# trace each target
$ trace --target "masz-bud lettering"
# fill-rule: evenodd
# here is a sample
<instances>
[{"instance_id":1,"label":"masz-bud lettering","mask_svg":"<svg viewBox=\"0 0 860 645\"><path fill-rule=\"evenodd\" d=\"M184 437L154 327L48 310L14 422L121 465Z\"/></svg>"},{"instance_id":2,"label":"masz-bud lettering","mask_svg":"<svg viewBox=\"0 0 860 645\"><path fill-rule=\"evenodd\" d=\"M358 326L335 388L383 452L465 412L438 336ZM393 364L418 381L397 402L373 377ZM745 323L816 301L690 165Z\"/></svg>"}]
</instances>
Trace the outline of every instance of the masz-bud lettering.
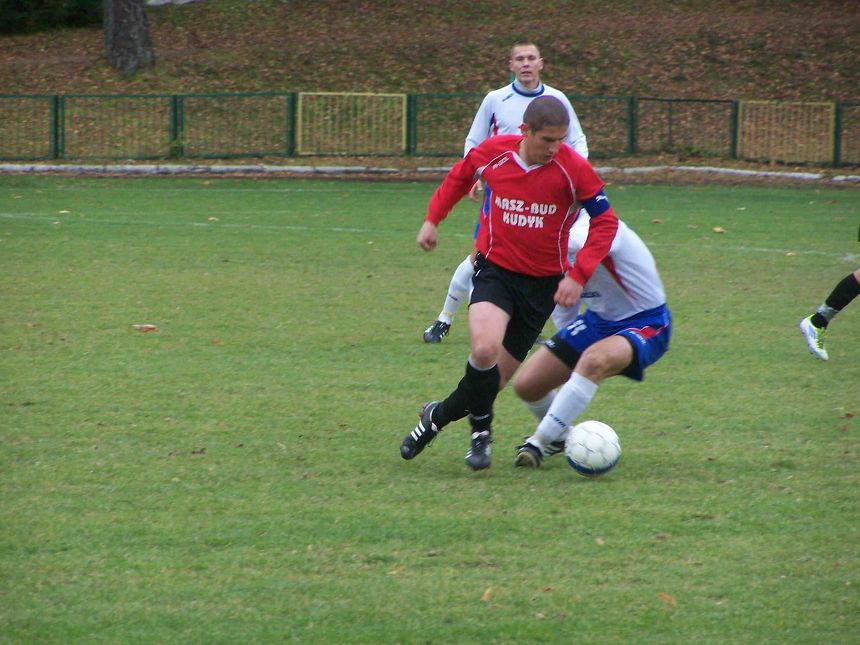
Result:
<instances>
[{"instance_id":1,"label":"masz-bud lettering","mask_svg":"<svg viewBox=\"0 0 860 645\"><path fill-rule=\"evenodd\" d=\"M515 213L529 213L537 215L554 215L558 209L557 205L553 203L532 203L527 206L525 200L513 199L496 196L494 202L496 207L504 211Z\"/></svg>"}]
</instances>

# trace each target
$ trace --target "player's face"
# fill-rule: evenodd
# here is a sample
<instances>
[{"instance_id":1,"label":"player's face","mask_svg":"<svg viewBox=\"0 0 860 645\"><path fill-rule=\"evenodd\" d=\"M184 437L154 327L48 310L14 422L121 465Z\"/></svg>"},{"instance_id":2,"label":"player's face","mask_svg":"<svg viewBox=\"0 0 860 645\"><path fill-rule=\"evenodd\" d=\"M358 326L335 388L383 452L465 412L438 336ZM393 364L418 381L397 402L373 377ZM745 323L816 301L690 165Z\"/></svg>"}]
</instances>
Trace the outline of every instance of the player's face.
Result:
<instances>
[{"instance_id":1,"label":"player's face","mask_svg":"<svg viewBox=\"0 0 860 645\"><path fill-rule=\"evenodd\" d=\"M547 126L540 130L532 131L526 127L524 131L524 137L520 149L520 155L524 162L529 165L548 163L558 151L560 146L566 137L568 128L564 126Z\"/></svg>"},{"instance_id":2,"label":"player's face","mask_svg":"<svg viewBox=\"0 0 860 645\"><path fill-rule=\"evenodd\" d=\"M529 89L533 89L537 87L540 81L540 72L543 67L543 61L536 47L532 46L516 46L512 52L509 67L512 72L519 83Z\"/></svg>"}]
</instances>

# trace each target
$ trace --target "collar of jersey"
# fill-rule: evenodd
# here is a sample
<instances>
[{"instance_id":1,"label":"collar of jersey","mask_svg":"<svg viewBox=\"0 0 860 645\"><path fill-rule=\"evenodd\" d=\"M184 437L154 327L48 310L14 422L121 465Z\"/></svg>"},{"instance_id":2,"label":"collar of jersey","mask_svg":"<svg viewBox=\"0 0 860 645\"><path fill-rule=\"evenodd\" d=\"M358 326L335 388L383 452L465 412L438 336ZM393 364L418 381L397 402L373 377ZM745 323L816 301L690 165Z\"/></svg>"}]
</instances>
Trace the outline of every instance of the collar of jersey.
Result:
<instances>
[{"instance_id":1,"label":"collar of jersey","mask_svg":"<svg viewBox=\"0 0 860 645\"><path fill-rule=\"evenodd\" d=\"M512 89L518 94L528 97L534 97L539 96L544 93L544 87L543 83L540 83L537 89L533 91L529 91L522 87L518 81L514 80L511 85Z\"/></svg>"},{"instance_id":2,"label":"collar of jersey","mask_svg":"<svg viewBox=\"0 0 860 645\"><path fill-rule=\"evenodd\" d=\"M552 160L546 164L537 164L527 165L525 161L520 156L517 151L512 150L511 153L512 157L515 162L524 172L528 173L544 166L551 162Z\"/></svg>"}]
</instances>

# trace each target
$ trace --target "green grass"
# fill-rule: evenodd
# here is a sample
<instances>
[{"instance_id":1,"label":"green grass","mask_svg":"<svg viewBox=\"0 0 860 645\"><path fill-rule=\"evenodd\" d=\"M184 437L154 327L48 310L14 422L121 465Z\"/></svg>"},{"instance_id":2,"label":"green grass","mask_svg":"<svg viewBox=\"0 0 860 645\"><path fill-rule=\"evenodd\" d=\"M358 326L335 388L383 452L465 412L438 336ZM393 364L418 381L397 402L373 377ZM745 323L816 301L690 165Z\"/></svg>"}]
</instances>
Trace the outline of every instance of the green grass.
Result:
<instances>
[{"instance_id":1,"label":"green grass","mask_svg":"<svg viewBox=\"0 0 860 645\"><path fill-rule=\"evenodd\" d=\"M423 401L448 394L460 377L469 346L464 316L440 346L425 346L419 337L440 306L450 273L469 249L476 207L466 200L443 226L440 249L421 253L413 241L434 184L202 179L97 179L0 176L0 642L157 642L436 643L471 642L718 643L851 642L860 634L857 387L860 383L859 302L849 305L828 331L829 363L811 359L796 326L859 261L860 190L608 186L616 211L648 241L660 265L676 324L670 351L639 384L615 378L601 387L587 415L615 426L625 451L618 467L602 479L581 479L557 456L536 472L512 468L513 449L535 424L510 390L498 397L494 466L474 474L462 463L467 441L463 422L452 426L415 462L402 462L397 449ZM139 322L158 325L156 334L134 331Z\"/></svg>"}]
</instances>

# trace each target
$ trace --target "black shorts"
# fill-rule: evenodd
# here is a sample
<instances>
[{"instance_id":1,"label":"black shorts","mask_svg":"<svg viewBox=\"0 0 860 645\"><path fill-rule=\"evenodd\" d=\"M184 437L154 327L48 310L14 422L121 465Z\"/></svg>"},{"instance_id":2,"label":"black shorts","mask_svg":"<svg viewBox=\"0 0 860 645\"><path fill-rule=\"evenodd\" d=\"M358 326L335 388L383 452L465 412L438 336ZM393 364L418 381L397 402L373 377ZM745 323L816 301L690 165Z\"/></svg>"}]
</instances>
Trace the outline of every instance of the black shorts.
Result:
<instances>
[{"instance_id":1,"label":"black shorts","mask_svg":"<svg viewBox=\"0 0 860 645\"><path fill-rule=\"evenodd\" d=\"M501 308L510 315L503 343L504 348L520 362L524 360L549 318L555 306L554 297L559 283L563 276L535 277L510 271L498 266L487 260L479 253L476 258L470 305L479 302L489 302Z\"/></svg>"}]
</instances>

